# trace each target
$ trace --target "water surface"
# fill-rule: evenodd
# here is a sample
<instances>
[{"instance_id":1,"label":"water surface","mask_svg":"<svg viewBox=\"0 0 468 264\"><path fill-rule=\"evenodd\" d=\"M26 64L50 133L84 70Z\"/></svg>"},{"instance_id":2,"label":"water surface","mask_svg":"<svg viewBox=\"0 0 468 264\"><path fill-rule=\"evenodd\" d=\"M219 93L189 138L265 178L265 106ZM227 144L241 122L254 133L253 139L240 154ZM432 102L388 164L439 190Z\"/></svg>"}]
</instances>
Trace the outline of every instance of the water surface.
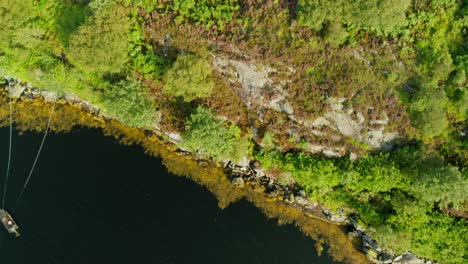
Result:
<instances>
[{"instance_id":1,"label":"water surface","mask_svg":"<svg viewBox=\"0 0 468 264\"><path fill-rule=\"evenodd\" d=\"M313 241L291 226L277 226L275 220L267 219L261 212L246 201L241 201L221 210L217 205L216 199L205 189L187 179L169 174L160 160L144 154L141 148L118 145L114 139L102 136L100 131L81 129L68 134L53 134L49 136L29 185L19 205L13 213L21 228L22 236L18 239L10 236L1 228L0 235L2 263L15 264L69 264L100 263L107 264L198 263L203 264L218 263L285 263L289 264L302 263L328 264L333 262L328 255L317 256ZM11 211L31 166L43 135L28 133L20 137L15 130L12 167L7 195L7 209ZM0 184L4 181L8 151L8 128L0 128Z\"/></svg>"}]
</instances>

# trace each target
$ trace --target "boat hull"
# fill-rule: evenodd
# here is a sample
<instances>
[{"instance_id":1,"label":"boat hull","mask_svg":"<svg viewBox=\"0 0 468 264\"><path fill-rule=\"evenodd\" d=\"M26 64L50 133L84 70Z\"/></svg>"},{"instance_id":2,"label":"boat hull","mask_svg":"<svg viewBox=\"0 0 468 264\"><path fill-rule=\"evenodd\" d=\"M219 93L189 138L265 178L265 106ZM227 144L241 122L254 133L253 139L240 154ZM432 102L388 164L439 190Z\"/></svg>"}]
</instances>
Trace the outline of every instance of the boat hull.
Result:
<instances>
[{"instance_id":1,"label":"boat hull","mask_svg":"<svg viewBox=\"0 0 468 264\"><path fill-rule=\"evenodd\" d=\"M9 233L14 235L17 237L21 236L20 235L19 231L19 227L13 218L10 213L3 209L0 209L0 219L3 225Z\"/></svg>"}]
</instances>

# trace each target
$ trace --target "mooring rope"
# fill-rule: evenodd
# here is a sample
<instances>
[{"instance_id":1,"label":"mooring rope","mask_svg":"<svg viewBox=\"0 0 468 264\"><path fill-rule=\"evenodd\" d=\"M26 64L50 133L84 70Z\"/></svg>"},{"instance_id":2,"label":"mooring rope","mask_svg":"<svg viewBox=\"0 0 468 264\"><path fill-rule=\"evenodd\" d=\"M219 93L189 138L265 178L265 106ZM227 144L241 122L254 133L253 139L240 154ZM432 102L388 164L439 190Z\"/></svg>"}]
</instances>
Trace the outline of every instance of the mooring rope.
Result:
<instances>
[{"instance_id":1,"label":"mooring rope","mask_svg":"<svg viewBox=\"0 0 468 264\"><path fill-rule=\"evenodd\" d=\"M7 188L11 162L12 150L12 127L13 122L12 103L11 80L10 82L10 80L8 81L9 99L10 121L9 134L9 147L8 162L4 187L3 193L2 204L2 208L5 208L5 204Z\"/></svg>"},{"instance_id":2,"label":"mooring rope","mask_svg":"<svg viewBox=\"0 0 468 264\"><path fill-rule=\"evenodd\" d=\"M18 205L29 182L36 165L40 155L45 142L47 136L49 132L52 119L55 109L55 101L54 103L51 110L51 111L47 125L44 135L37 154L30 171L26 181L16 202L16 204L14 208L17 208Z\"/></svg>"}]
</instances>

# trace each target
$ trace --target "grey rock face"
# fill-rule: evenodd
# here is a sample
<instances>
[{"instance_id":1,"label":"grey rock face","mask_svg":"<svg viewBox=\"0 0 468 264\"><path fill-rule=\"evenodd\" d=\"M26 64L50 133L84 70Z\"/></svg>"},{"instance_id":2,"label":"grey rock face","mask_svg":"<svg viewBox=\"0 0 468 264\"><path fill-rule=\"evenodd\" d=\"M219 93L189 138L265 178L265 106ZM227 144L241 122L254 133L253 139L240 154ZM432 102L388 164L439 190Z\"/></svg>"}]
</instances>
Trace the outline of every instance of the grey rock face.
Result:
<instances>
[{"instance_id":1,"label":"grey rock face","mask_svg":"<svg viewBox=\"0 0 468 264\"><path fill-rule=\"evenodd\" d=\"M284 83L272 80L268 74L277 70L265 66L246 63L221 57L213 56L213 64L215 69L225 75L231 83L239 83L243 89L235 91L237 94L248 107L257 107L271 109L278 112L283 112L289 115L295 114L292 106L287 100L288 93L283 89Z\"/></svg>"}]
</instances>

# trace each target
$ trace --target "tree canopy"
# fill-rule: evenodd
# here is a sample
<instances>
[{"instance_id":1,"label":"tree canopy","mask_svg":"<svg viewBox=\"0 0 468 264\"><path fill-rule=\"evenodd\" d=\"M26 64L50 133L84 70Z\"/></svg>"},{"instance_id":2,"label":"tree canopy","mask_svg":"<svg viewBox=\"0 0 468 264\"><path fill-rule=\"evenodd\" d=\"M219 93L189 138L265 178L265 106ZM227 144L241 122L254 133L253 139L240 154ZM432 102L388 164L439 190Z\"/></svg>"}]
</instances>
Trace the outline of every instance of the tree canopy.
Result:
<instances>
[{"instance_id":1,"label":"tree canopy","mask_svg":"<svg viewBox=\"0 0 468 264\"><path fill-rule=\"evenodd\" d=\"M192 54L181 54L177 59L171 68L167 72L164 78L165 82L165 91L174 96L181 96L186 101L192 101L199 98L210 96L214 86L214 83L211 77L212 75L212 67L207 58L202 57Z\"/></svg>"},{"instance_id":2,"label":"tree canopy","mask_svg":"<svg viewBox=\"0 0 468 264\"><path fill-rule=\"evenodd\" d=\"M214 116L211 110L199 107L190 116L187 121L186 131L183 135L184 141L182 145L193 151L200 151L207 156L219 160L225 160L227 159L237 161L248 154L248 141L242 137L240 129L234 125L227 125L226 122Z\"/></svg>"},{"instance_id":3,"label":"tree canopy","mask_svg":"<svg viewBox=\"0 0 468 264\"><path fill-rule=\"evenodd\" d=\"M388 34L398 32L398 29L406 24L406 17L405 12L410 3L410 0L391 0L387 1L371 0L348 1L342 0L335 1L329 0L321 1L319 0L299 0L297 9L298 15L298 20L302 25L307 26L317 31L322 30L327 23L338 24L343 23L357 26L361 28L373 30L378 33L383 33Z\"/></svg>"},{"instance_id":4,"label":"tree canopy","mask_svg":"<svg viewBox=\"0 0 468 264\"><path fill-rule=\"evenodd\" d=\"M96 5L93 9L94 14L70 36L68 54L70 61L85 71L96 73L117 73L122 71L129 59L128 54L130 22L128 9L118 4L110 2L109 4Z\"/></svg>"}]
</instances>

